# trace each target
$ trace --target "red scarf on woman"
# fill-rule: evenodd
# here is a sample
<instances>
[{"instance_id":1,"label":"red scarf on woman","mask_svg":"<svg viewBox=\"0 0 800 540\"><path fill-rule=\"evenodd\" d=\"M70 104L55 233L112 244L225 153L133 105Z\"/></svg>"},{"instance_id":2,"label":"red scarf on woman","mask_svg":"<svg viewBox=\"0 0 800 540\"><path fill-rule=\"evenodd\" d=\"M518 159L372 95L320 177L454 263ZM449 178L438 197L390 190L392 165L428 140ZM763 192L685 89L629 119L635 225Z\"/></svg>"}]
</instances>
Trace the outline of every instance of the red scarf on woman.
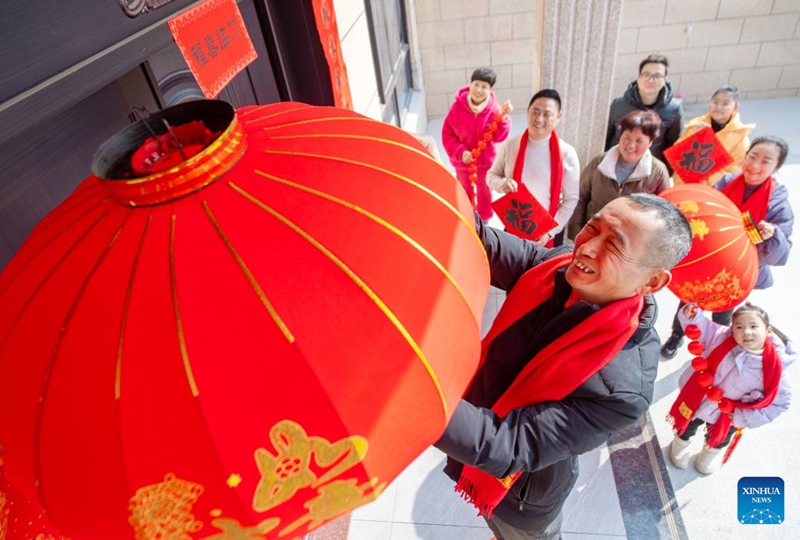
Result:
<instances>
[{"instance_id":1,"label":"red scarf on woman","mask_svg":"<svg viewBox=\"0 0 800 540\"><path fill-rule=\"evenodd\" d=\"M550 201L548 211L554 219L559 205L563 179L563 166L562 159L558 137L554 129L551 134L549 143L550 157L550 170L551 174L550 183ZM517 182L522 183L522 174L524 166L525 154L529 138L527 130L521 138L514 166L513 177ZM552 247L553 243L552 237L545 247Z\"/></svg>"},{"instance_id":2,"label":"red scarf on woman","mask_svg":"<svg viewBox=\"0 0 800 540\"><path fill-rule=\"evenodd\" d=\"M681 390L668 415L667 419L672 422L678 435L683 434L702 401L707 395L707 389L698 382L700 372L695 371ZM761 400L751 403L745 403L735 400L731 400L735 408L744 409L757 409L767 407L774 401L779 388L782 368L779 356L770 338L765 341L764 347L762 365L764 376L764 396ZM708 445L713 448L722 443L726 437L732 425L732 414L721 413L717 422L712 425L707 425ZM708 355L707 359L708 365L707 372L714 375L723 358L737 345L734 338L730 336ZM728 454L733 450L733 444Z\"/></svg>"},{"instance_id":3,"label":"red scarf on woman","mask_svg":"<svg viewBox=\"0 0 800 540\"><path fill-rule=\"evenodd\" d=\"M746 201L743 201L745 189L744 175L740 175L720 190L733 201L742 212L749 211L754 223L758 224L766 218L769 203L774 186L774 181L772 177L768 179L755 190Z\"/></svg>"},{"instance_id":4,"label":"red scarf on woman","mask_svg":"<svg viewBox=\"0 0 800 540\"><path fill-rule=\"evenodd\" d=\"M513 409L547 401L557 401L568 395L613 359L637 328L643 301L642 296L636 295L601 308L569 331L557 338L533 357L492 407L492 411L503 418ZM566 254L549 260L526 272L510 292L482 344L480 366L484 364L489 346L496 337L523 316L552 297L556 272L571 262L573 254ZM479 515L491 515L495 507L504 498L521 471L500 479L465 464L455 490L479 509Z\"/></svg>"}]
</instances>

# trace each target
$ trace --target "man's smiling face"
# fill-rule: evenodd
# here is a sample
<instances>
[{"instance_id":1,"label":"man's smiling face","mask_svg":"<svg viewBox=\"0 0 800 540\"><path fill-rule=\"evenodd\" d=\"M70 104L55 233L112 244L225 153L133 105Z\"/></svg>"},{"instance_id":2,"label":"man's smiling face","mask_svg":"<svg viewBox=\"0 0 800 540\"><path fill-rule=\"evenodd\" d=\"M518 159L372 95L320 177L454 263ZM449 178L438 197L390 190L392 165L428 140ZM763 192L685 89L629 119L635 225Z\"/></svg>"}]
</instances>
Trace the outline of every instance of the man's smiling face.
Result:
<instances>
[{"instance_id":1,"label":"man's smiling face","mask_svg":"<svg viewBox=\"0 0 800 540\"><path fill-rule=\"evenodd\" d=\"M575 238L574 257L566 272L566 279L580 299L602 306L639 294L649 294L651 281L659 270L648 265L648 244L652 234L659 232L660 226L653 214L636 209L627 199L621 198L612 201L593 217Z\"/></svg>"}]
</instances>

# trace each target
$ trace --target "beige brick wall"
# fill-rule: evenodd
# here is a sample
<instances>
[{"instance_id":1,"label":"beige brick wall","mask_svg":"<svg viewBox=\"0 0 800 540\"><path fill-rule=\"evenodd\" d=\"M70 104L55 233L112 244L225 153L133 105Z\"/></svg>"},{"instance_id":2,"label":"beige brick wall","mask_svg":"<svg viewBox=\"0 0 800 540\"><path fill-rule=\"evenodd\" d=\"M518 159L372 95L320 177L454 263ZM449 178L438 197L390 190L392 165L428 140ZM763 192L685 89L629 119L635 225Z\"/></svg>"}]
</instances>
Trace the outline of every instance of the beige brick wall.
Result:
<instances>
[{"instance_id":1,"label":"beige brick wall","mask_svg":"<svg viewBox=\"0 0 800 540\"><path fill-rule=\"evenodd\" d=\"M415 0L418 37L424 76L427 112L430 117L443 117L452 103L456 90L462 86L468 84L471 73L477 67L490 66L499 74L494 89L499 101L511 100L516 110L524 109L533 92L539 72L532 67L538 62L535 56L541 48L542 30L535 22L541 20L542 0Z\"/></svg>"},{"instance_id":2,"label":"beige brick wall","mask_svg":"<svg viewBox=\"0 0 800 540\"><path fill-rule=\"evenodd\" d=\"M619 97L636 76L639 62L650 53L666 54L670 61L669 79L677 92L683 94L685 103L706 102L714 90L724 83L736 84L740 89L742 98L786 97L800 95L800 0L624 0L614 73L614 95Z\"/></svg>"}]
</instances>

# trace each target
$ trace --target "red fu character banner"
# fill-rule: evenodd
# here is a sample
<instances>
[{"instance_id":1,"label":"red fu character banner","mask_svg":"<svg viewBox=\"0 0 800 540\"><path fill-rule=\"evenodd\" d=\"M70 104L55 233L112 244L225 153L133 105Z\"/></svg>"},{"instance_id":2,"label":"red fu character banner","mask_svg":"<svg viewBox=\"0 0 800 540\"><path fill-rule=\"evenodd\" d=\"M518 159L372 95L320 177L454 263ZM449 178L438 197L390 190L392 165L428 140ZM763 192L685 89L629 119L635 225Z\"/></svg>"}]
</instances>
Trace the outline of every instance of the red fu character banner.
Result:
<instances>
[{"instance_id":1,"label":"red fu character banner","mask_svg":"<svg viewBox=\"0 0 800 540\"><path fill-rule=\"evenodd\" d=\"M698 131L694 134L664 151L664 155L677 174L687 183L699 183L714 173L732 163L733 159L716 136L711 126Z\"/></svg>"},{"instance_id":2,"label":"red fu character banner","mask_svg":"<svg viewBox=\"0 0 800 540\"><path fill-rule=\"evenodd\" d=\"M346 67L341 49L338 28L332 0L312 0L312 5L314 12L316 24L320 40L329 69L335 107L347 108L352 110L353 106Z\"/></svg>"},{"instance_id":3,"label":"red fu character banner","mask_svg":"<svg viewBox=\"0 0 800 540\"><path fill-rule=\"evenodd\" d=\"M537 239L557 226L557 223L549 213L530 192L524 184L520 181L518 191L509 193L492 203L492 207L505 226L508 232L512 233L522 238L533 240Z\"/></svg>"},{"instance_id":4,"label":"red fu character banner","mask_svg":"<svg viewBox=\"0 0 800 540\"><path fill-rule=\"evenodd\" d=\"M176 43L205 96L210 99L214 98L232 79L257 57L256 53L235 0L207 0L199 5L182 13L167 22Z\"/></svg>"}]
</instances>

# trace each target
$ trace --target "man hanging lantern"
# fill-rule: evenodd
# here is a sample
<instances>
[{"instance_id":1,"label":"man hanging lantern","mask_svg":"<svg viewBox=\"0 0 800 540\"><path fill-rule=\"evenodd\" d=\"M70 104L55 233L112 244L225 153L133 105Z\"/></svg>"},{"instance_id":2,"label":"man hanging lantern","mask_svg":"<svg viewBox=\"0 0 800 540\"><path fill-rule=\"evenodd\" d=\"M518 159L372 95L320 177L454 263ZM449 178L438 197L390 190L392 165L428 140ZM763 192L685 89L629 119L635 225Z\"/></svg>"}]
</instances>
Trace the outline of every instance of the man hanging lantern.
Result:
<instances>
[{"instance_id":1,"label":"man hanging lantern","mask_svg":"<svg viewBox=\"0 0 800 540\"><path fill-rule=\"evenodd\" d=\"M0 472L19 499L41 510L62 534L74 538L296 538L370 500L441 434L478 363L481 313L488 290L488 263L475 231L471 206L459 184L409 134L349 111L288 103L234 110L225 103L209 101L180 104L122 131L99 148L92 175L36 227L0 278ZM12 536L30 534L24 523L13 522Z\"/></svg>"},{"instance_id":2,"label":"man hanging lantern","mask_svg":"<svg viewBox=\"0 0 800 540\"><path fill-rule=\"evenodd\" d=\"M748 213L744 214L722 193L710 187L699 184L684 184L664 191L660 195L679 207L688 219L693 233L693 243L691 251L672 271L673 279L668 288L684 302L694 302L704 310L713 311L726 311L741 303L754 288L758 275L758 256L755 244L761 241L757 230Z\"/></svg>"}]
</instances>

